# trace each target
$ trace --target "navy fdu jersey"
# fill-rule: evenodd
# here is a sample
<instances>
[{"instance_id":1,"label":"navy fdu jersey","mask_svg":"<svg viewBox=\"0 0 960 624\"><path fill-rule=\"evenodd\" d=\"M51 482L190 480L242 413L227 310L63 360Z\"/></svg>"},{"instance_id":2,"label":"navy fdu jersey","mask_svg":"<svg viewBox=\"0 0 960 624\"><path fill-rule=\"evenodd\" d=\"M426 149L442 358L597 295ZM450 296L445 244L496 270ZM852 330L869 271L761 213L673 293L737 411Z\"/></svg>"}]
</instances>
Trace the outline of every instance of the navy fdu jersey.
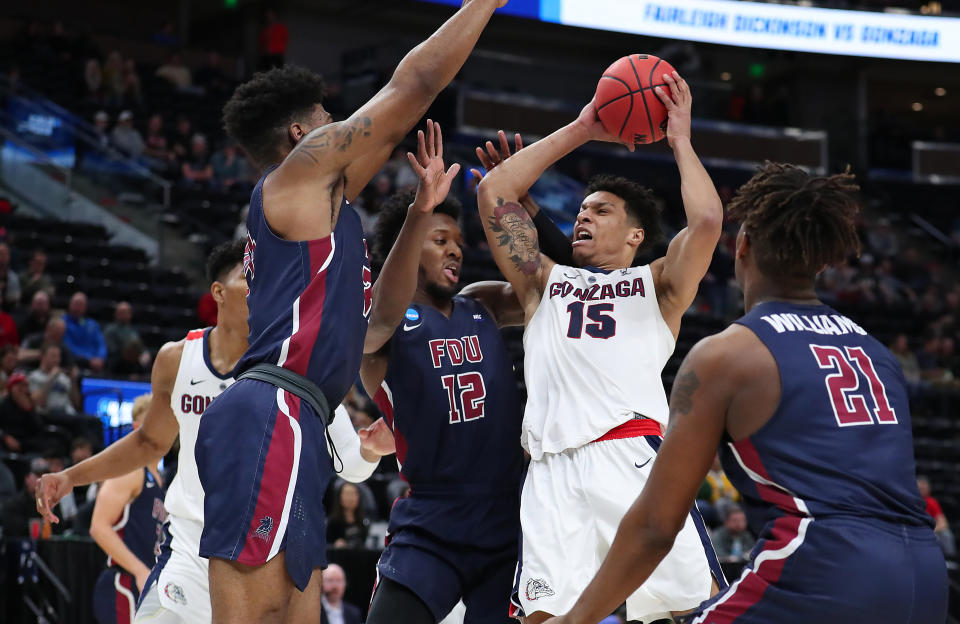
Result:
<instances>
[{"instance_id":1,"label":"navy fdu jersey","mask_svg":"<svg viewBox=\"0 0 960 624\"><path fill-rule=\"evenodd\" d=\"M164 507L165 488L155 480L152 474L144 467L144 477L141 492L136 498L125 506L121 516L113 527L129 550L150 569L154 566L163 540L163 531L162 526L166 519L166 511ZM107 566L112 566L116 563L108 556Z\"/></svg>"},{"instance_id":2,"label":"navy fdu jersey","mask_svg":"<svg viewBox=\"0 0 960 624\"><path fill-rule=\"evenodd\" d=\"M389 343L389 360L385 380L374 398L394 432L401 474L411 487L411 498L398 500L391 514L390 533L408 525L451 541L494 547L516 540L518 532L518 506L523 457L519 442L522 414L512 364L496 323L482 304L468 297L456 296L450 319L432 307L412 305Z\"/></svg>"},{"instance_id":3,"label":"navy fdu jersey","mask_svg":"<svg viewBox=\"0 0 960 624\"><path fill-rule=\"evenodd\" d=\"M781 390L780 404L771 419L752 436L720 447L725 472L744 498L752 529L758 531L777 517L794 516L819 518L840 517L915 525L931 525L917 488L911 424L906 386L900 365L890 351L854 322L827 306L769 302L760 304L736 322L752 330L771 352L780 370Z\"/></svg>"},{"instance_id":4,"label":"navy fdu jersey","mask_svg":"<svg viewBox=\"0 0 960 624\"><path fill-rule=\"evenodd\" d=\"M262 200L262 185L271 169L259 181L252 192L247 222L248 234L243 266L248 286L249 328L249 347L235 370L236 375L261 362L276 364L308 378L320 387L332 407L340 402L357 376L371 307L372 279L360 218L344 200L335 229L328 237L309 241L287 241L272 232L264 216Z\"/></svg>"}]
</instances>

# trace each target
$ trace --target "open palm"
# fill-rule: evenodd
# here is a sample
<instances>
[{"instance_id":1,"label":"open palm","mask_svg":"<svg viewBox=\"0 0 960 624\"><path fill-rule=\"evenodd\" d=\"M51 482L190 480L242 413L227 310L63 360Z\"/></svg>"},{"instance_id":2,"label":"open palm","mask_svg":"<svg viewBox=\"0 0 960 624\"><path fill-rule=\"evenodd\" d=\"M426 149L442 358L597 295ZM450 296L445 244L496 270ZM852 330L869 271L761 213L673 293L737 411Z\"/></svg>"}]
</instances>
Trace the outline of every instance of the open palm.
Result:
<instances>
[{"instance_id":1,"label":"open palm","mask_svg":"<svg viewBox=\"0 0 960 624\"><path fill-rule=\"evenodd\" d=\"M454 164L446 171L443 159L443 150L442 133L440 125L428 119L426 136L422 130L418 132L418 150L416 155L408 152L407 156L412 168L418 177L419 181L414 205L424 212L430 212L435 207L444 201L450 190L452 182L460 170L460 164Z\"/></svg>"}]
</instances>

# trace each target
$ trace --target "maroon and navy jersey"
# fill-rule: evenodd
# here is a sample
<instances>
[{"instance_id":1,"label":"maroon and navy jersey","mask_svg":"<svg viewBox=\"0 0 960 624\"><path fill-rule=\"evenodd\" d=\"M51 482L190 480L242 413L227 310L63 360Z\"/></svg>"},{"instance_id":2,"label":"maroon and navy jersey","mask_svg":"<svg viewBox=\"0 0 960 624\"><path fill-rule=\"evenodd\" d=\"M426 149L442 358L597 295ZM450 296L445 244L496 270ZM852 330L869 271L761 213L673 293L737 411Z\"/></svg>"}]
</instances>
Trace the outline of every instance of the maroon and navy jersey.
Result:
<instances>
[{"instance_id":1,"label":"maroon and navy jersey","mask_svg":"<svg viewBox=\"0 0 960 624\"><path fill-rule=\"evenodd\" d=\"M778 366L781 383L780 404L770 420L752 436L720 447L725 472L744 499L752 527L759 535L763 526L783 516L818 518L840 517L914 525L931 525L917 488L911 424L906 386L900 366L888 349L848 318L827 306L769 302L760 304L736 322L752 330L771 352Z\"/></svg>"},{"instance_id":2,"label":"maroon and navy jersey","mask_svg":"<svg viewBox=\"0 0 960 624\"><path fill-rule=\"evenodd\" d=\"M247 222L248 236L244 260L244 271L248 286L249 328L249 347L234 372L238 375L255 364L265 362L281 366L306 377L320 387L332 407L339 403L357 378L371 305L372 279L360 218L345 200L341 207L336 227L328 237L309 241L288 241L271 232L264 215L262 201L262 185L272 168L260 180L252 192Z\"/></svg>"},{"instance_id":3,"label":"maroon and navy jersey","mask_svg":"<svg viewBox=\"0 0 960 624\"><path fill-rule=\"evenodd\" d=\"M163 539L163 531L162 527L167 515L164 506L165 489L146 468L143 468L144 478L140 494L124 507L122 514L113 527L129 550L149 568L154 567ZM107 566L111 566L116 563L108 556Z\"/></svg>"},{"instance_id":4,"label":"maroon and navy jersey","mask_svg":"<svg viewBox=\"0 0 960 624\"><path fill-rule=\"evenodd\" d=\"M519 529L518 503L523 457L519 442L522 412L510 358L496 323L482 304L468 297L456 296L450 319L430 306L411 305L388 345L388 367L384 382L374 398L394 432L401 475L411 486L411 497L397 501L391 514L390 533L409 526L454 543L466 543L481 547L497 547L516 541Z\"/></svg>"}]
</instances>

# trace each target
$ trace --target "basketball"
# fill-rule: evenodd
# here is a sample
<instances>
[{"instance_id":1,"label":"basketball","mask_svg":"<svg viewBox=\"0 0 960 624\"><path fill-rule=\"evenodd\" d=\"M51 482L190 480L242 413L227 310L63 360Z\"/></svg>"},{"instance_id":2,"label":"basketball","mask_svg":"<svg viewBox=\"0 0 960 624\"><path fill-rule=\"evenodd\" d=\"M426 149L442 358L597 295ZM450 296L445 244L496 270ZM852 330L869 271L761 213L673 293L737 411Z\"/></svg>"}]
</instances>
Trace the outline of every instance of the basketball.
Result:
<instances>
[{"instance_id":1,"label":"basketball","mask_svg":"<svg viewBox=\"0 0 960 624\"><path fill-rule=\"evenodd\" d=\"M625 142L637 144L646 144L662 140L666 135L668 112L654 91L658 85L669 91L669 86L664 83L662 77L663 73L671 73L675 70L669 63L653 55L633 54L620 59L606 69L597 86L595 102L599 117L606 131L619 137Z\"/></svg>"}]
</instances>

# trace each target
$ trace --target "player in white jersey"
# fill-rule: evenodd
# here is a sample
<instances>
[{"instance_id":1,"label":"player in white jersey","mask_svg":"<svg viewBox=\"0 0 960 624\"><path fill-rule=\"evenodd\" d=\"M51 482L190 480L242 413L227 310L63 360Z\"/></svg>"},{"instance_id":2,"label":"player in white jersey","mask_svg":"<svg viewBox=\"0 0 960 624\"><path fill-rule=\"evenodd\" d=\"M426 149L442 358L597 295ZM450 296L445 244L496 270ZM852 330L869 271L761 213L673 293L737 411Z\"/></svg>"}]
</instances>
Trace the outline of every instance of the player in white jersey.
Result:
<instances>
[{"instance_id":1,"label":"player in white jersey","mask_svg":"<svg viewBox=\"0 0 960 624\"><path fill-rule=\"evenodd\" d=\"M528 624L539 624L551 615L567 612L605 557L623 515L646 481L669 414L660 374L674 348L683 313L691 305L719 238L723 218L720 198L689 142L691 98L686 82L675 74L663 77L670 91L656 90L669 111L667 137L679 168L687 226L671 241L666 256L644 266L632 267L636 254L659 231L658 214L650 192L624 178L595 179L576 219L572 258L577 267L560 265L541 255L535 225L519 201L547 167L589 140L619 141L603 130L592 101L574 122L504 161L481 182L477 201L495 261L514 287L525 315L525 377L528 394L521 441L532 456L521 501L522 551L515 589L515 608ZM654 619L693 609L725 583L698 513L693 509L669 555L644 585L627 600L628 619Z\"/></svg>"},{"instance_id":2,"label":"player in white jersey","mask_svg":"<svg viewBox=\"0 0 960 624\"><path fill-rule=\"evenodd\" d=\"M200 420L208 405L233 381L232 370L247 347L247 285L242 271L244 241L234 241L216 247L208 259L207 272L212 282L211 291L219 309L217 327L193 330L182 340L165 344L156 356L151 381L154 400L140 428L95 456L60 473L45 475L38 487L38 510L53 523L58 521L51 508L73 487L123 474L142 466L155 465L170 449L179 433L178 472L170 484L165 501L169 519L168 536L157 562L145 584L135 621L165 624L207 623L212 620L207 559L199 557L199 540L203 528L204 492L198 477L194 451ZM390 452L394 440L385 425L363 432L364 448L342 406L330 428L331 438L345 466L340 476L351 481L365 480L378 465L380 455ZM295 607L288 611L287 621L293 622L315 611L320 599L320 573L316 573Z\"/></svg>"}]
</instances>

